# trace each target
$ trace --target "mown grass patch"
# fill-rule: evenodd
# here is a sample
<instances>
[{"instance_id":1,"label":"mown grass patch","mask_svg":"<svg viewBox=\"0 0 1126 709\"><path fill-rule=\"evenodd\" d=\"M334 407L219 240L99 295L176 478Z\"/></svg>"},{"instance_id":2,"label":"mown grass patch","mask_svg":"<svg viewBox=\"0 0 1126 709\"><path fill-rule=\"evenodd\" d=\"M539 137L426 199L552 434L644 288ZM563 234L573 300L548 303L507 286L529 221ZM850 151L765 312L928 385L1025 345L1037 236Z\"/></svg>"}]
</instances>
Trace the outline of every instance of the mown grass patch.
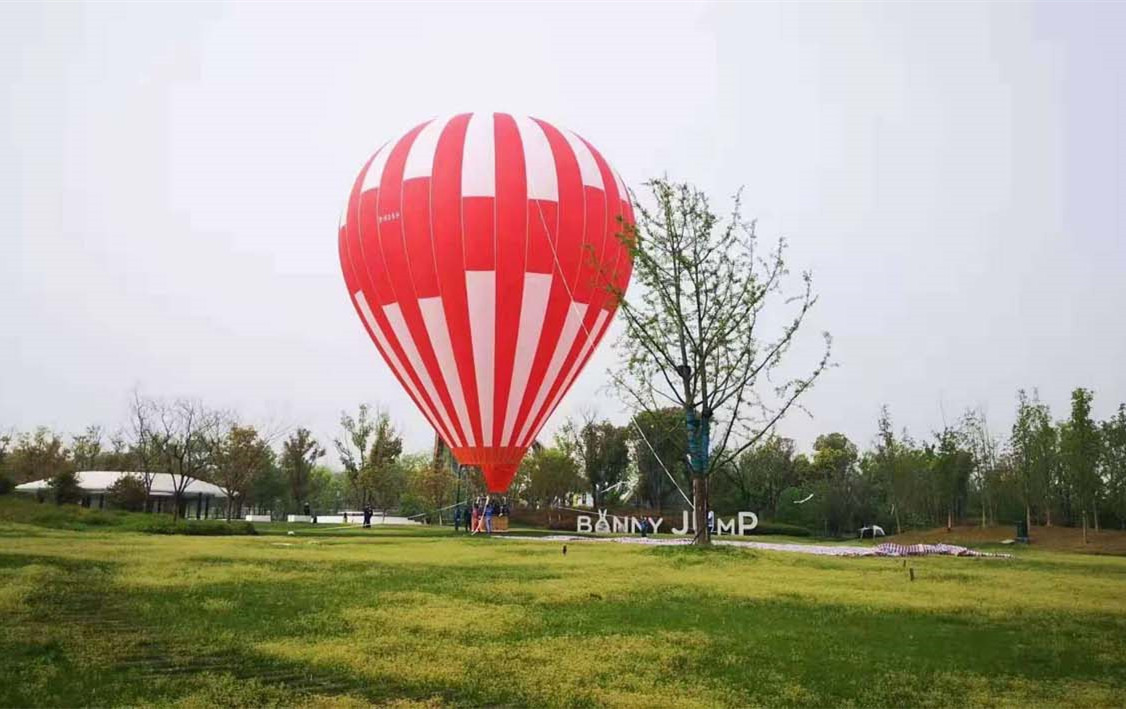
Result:
<instances>
[{"instance_id":1,"label":"mown grass patch","mask_svg":"<svg viewBox=\"0 0 1126 709\"><path fill-rule=\"evenodd\" d=\"M456 706L891 706L1041 705L1120 706L1126 703L1126 559L1018 549L1013 560L938 558L912 559L913 583L902 560L825 558L727 548L708 551L577 542L562 556L560 543L456 537L442 530L398 529L348 530L345 536L172 537L100 531L71 531L1 524L0 608L0 706Z\"/></svg>"}]
</instances>

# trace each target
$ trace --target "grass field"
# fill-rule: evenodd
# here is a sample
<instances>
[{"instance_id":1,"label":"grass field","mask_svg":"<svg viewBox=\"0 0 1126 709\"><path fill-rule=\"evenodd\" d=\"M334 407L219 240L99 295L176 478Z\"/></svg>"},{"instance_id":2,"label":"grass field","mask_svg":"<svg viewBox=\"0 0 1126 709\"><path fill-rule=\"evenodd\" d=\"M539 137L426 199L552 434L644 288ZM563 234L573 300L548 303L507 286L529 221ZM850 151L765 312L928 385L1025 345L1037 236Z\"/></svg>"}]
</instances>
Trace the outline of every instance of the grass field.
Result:
<instances>
[{"instance_id":1,"label":"grass field","mask_svg":"<svg viewBox=\"0 0 1126 709\"><path fill-rule=\"evenodd\" d=\"M558 543L455 537L445 530L411 529L324 531L229 537L164 536L106 529L63 530L0 520L0 706L109 705L534 706L708 707L721 706L906 706L1021 705L1118 706L1126 705L1126 558L1019 549L1014 560L938 558L912 559L916 581L910 581L902 560L821 558L731 549L699 550L573 543L564 557Z\"/></svg>"}]
</instances>

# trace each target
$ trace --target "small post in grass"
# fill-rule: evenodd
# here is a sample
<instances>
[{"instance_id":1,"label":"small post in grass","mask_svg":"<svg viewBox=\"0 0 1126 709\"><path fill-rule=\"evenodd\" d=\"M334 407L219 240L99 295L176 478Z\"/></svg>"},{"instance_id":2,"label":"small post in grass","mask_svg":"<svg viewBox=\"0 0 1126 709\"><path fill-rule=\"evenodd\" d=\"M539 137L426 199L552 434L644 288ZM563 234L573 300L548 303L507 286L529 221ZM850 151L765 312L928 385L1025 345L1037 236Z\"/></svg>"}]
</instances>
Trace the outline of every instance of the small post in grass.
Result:
<instances>
[{"instance_id":1,"label":"small post in grass","mask_svg":"<svg viewBox=\"0 0 1126 709\"><path fill-rule=\"evenodd\" d=\"M1087 517L1085 509L1082 514L1083 536L1083 541L1085 545L1088 544L1087 529Z\"/></svg>"},{"instance_id":2,"label":"small post in grass","mask_svg":"<svg viewBox=\"0 0 1126 709\"><path fill-rule=\"evenodd\" d=\"M910 566L909 571L909 578L912 583L915 579L915 575L914 568Z\"/></svg>"}]
</instances>

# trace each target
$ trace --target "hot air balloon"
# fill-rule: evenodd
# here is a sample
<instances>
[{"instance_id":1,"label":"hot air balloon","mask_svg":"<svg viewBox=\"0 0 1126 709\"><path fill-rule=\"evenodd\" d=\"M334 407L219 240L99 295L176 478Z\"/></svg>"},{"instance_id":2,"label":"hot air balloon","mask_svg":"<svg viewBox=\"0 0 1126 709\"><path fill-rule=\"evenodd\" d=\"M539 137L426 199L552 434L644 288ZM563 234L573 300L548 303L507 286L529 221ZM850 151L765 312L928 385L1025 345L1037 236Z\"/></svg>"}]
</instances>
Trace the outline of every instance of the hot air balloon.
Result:
<instances>
[{"instance_id":1,"label":"hot air balloon","mask_svg":"<svg viewBox=\"0 0 1126 709\"><path fill-rule=\"evenodd\" d=\"M355 179L339 229L339 248L344 280L356 311L390 370L460 463L480 466L491 493L506 491L525 452L604 337L631 273L631 255L618 236L635 221L623 180L589 142L543 120L500 113L465 113L422 123L376 150Z\"/></svg>"}]
</instances>

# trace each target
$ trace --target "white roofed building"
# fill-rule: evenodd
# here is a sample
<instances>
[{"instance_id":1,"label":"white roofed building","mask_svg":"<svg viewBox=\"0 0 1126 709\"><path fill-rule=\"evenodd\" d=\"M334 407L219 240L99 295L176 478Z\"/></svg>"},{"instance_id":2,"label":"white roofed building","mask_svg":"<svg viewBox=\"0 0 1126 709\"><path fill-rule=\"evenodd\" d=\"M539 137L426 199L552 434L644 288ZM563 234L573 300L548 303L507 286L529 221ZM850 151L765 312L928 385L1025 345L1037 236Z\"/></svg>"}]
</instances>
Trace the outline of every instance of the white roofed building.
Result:
<instances>
[{"instance_id":1,"label":"white roofed building","mask_svg":"<svg viewBox=\"0 0 1126 709\"><path fill-rule=\"evenodd\" d=\"M182 484L182 516L199 518L222 517L227 494L218 486L201 480L189 479L185 487L179 477L164 473L153 473L149 475L151 481L150 496L153 512L171 512L177 482ZM138 472L106 471L81 471L76 474L83 495L82 504L88 507L103 508L107 505L109 489L123 476L131 476L143 481L143 474ZM14 491L39 496L49 495L49 481L45 479L17 485Z\"/></svg>"}]
</instances>

